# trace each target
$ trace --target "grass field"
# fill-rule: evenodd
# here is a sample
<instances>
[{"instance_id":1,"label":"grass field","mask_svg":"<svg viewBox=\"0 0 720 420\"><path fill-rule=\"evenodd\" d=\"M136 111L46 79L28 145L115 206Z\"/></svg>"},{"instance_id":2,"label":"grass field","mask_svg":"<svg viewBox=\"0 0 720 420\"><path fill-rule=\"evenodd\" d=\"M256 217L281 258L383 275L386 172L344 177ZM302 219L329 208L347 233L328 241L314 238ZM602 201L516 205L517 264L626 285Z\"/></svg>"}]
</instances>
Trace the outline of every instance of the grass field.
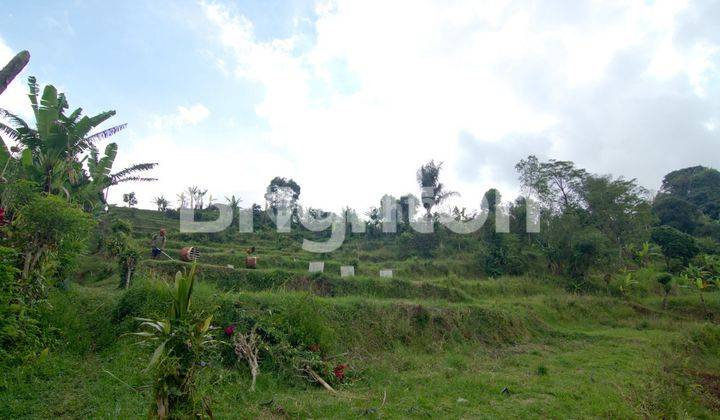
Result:
<instances>
[{"instance_id":1,"label":"grass field","mask_svg":"<svg viewBox=\"0 0 720 420\"><path fill-rule=\"evenodd\" d=\"M712 418L720 415L720 327L704 319L697 292L676 287L667 310L661 310L661 294L652 280L641 281L635 293L624 297L601 292L579 295L568 292L558 279L531 276L476 279L461 275L467 258L423 261L421 269L386 252L386 247L366 246L363 239L351 240L340 251L320 257L326 261L326 273L308 275L307 262L319 258L283 241L257 236L251 239L221 243L202 238L192 243L202 249L199 283L192 305L215 314L215 324L221 328L245 316L286 326L307 344L318 343L327 358L350 365L345 380L334 385L339 393L332 394L303 378L261 366L257 392L248 392L250 376L246 367L229 362L212 362L200 378L200 390L211 399L213 412L217 418L461 417L586 418ZM144 371L151 352L123 334L135 330L134 316L164 315L169 301L161 283L184 264L176 262L146 262L129 291L119 290L112 264L97 256L87 256L68 290L53 290L44 320L54 327L63 345L36 361L5 372L0 387L0 412L3 418L138 418L146 415L151 397L150 378ZM135 236L144 243L159 226L167 226L174 237L172 221L155 212L119 209L114 211L134 223ZM257 270L240 269L248 244L258 245L260 265ZM339 265L356 263L358 277L339 278ZM720 293L707 293L709 309L720 314ZM390 280L376 275L379 268L395 268L396 276ZM184 242L171 240L168 252L173 256Z\"/></svg>"}]
</instances>

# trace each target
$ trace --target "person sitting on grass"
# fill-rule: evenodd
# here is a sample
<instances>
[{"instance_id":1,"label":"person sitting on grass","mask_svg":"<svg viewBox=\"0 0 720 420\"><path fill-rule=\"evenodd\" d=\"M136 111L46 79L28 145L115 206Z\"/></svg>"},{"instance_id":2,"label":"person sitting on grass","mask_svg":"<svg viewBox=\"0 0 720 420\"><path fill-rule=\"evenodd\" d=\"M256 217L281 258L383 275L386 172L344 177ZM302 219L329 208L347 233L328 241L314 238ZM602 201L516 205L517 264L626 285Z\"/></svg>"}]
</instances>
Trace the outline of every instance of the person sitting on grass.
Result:
<instances>
[{"instance_id":1,"label":"person sitting on grass","mask_svg":"<svg viewBox=\"0 0 720 420\"><path fill-rule=\"evenodd\" d=\"M161 228L158 234L154 235L152 239L152 259L156 259L160 253L164 250L166 243L167 238L166 237L166 232L164 228Z\"/></svg>"}]
</instances>

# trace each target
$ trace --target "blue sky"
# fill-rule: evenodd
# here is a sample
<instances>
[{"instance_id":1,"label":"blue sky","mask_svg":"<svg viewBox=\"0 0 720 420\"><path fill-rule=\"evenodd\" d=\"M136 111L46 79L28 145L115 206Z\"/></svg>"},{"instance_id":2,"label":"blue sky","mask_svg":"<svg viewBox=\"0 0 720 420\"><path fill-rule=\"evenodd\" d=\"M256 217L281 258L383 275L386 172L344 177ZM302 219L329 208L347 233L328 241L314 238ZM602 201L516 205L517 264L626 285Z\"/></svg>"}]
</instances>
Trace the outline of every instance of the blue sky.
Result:
<instances>
[{"instance_id":1,"label":"blue sky","mask_svg":"<svg viewBox=\"0 0 720 420\"><path fill-rule=\"evenodd\" d=\"M24 48L33 56L21 78L0 99L0 106L28 113L24 81L30 74L65 91L71 104L92 113L108 109L118 110L113 123L128 122L129 128L112 139L120 145L118 165L157 160L159 183L121 186L111 191L111 200L118 201L123 192L136 191L144 208L158 194L170 199L190 184L208 188L215 198L237 193L246 202L260 202L267 182L275 175L294 177L303 188L303 203L335 210L347 204L365 210L386 193L398 195L416 191L415 169L429 158L445 161L445 183L462 194L456 203L477 208L484 190L498 186L509 200L518 190L512 165L528 154L574 160L591 171L636 177L646 187L657 188L663 173L695 163L720 167L720 78L720 6L715 1L595 2L546 2L398 1L159 1L8 1L0 14L0 60Z\"/></svg>"}]
</instances>

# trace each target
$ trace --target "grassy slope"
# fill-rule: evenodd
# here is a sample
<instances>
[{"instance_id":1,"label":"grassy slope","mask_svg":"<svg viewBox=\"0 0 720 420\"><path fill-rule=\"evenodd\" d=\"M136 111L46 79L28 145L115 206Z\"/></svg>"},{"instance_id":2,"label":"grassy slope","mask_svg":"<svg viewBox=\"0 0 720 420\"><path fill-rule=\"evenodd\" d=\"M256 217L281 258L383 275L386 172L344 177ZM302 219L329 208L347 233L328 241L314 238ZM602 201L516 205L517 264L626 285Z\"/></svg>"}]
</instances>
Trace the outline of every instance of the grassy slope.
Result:
<instances>
[{"instance_id":1,"label":"grassy slope","mask_svg":"<svg viewBox=\"0 0 720 420\"><path fill-rule=\"evenodd\" d=\"M360 287L330 274L299 284L264 276L273 269L259 270L253 282L236 272L220 277L209 265L196 297L196 307L213 308L220 322L231 322L237 311L269 308L299 319L309 316L293 310L306 302L324 328L323 344L351 365L349 376L336 397L309 383L285 381L275 374L261 371L256 394L247 393L249 379L246 370L214 366L204 372L201 387L212 399L215 415L220 418L292 417L509 417L717 417L717 388L720 384L720 331L701 320L698 297L680 289L672 299L669 311L659 311L660 301L654 294L636 296L631 303L615 297L569 295L550 280L527 278L507 278L479 281L433 273L426 276L404 275L394 283L371 276L357 279ZM117 336L132 329L131 311L160 312L164 305L153 282L139 282L128 293L115 290L116 280L103 269L103 261L88 258L84 282L68 292L54 291L46 320L59 329L65 343L39 362L5 372L0 387L0 414L3 418L92 417L129 418L145 416L150 398L149 379L142 371L148 358L147 350ZM340 263L355 258L390 267L403 264L382 252L360 251L350 243L348 249L326 257L328 261ZM315 256L273 248L274 242L259 240L262 258L307 261ZM152 212L140 212L134 220L144 238L160 225L171 226L171 222ZM224 244L201 242L205 254L219 254L213 263L222 263L222 255L242 255L242 247L250 243ZM707 297L713 310L720 313L720 297L715 293ZM299 268L290 267L288 278L307 277ZM154 271L175 270L161 264Z\"/></svg>"}]
</instances>

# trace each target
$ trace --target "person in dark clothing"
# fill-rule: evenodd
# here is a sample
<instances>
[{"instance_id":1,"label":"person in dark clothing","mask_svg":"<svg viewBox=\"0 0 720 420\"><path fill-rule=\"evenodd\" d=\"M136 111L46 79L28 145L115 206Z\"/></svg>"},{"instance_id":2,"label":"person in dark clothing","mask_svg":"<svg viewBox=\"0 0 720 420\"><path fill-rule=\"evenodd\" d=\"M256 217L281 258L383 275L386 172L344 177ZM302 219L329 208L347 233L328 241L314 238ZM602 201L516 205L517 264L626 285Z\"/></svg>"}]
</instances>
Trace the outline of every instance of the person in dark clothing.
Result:
<instances>
[{"instance_id":1,"label":"person in dark clothing","mask_svg":"<svg viewBox=\"0 0 720 420\"><path fill-rule=\"evenodd\" d=\"M166 236L166 232L163 227L159 232L159 233L153 236L152 241L152 249L151 251L153 259L156 259L165 247L167 239Z\"/></svg>"}]
</instances>

